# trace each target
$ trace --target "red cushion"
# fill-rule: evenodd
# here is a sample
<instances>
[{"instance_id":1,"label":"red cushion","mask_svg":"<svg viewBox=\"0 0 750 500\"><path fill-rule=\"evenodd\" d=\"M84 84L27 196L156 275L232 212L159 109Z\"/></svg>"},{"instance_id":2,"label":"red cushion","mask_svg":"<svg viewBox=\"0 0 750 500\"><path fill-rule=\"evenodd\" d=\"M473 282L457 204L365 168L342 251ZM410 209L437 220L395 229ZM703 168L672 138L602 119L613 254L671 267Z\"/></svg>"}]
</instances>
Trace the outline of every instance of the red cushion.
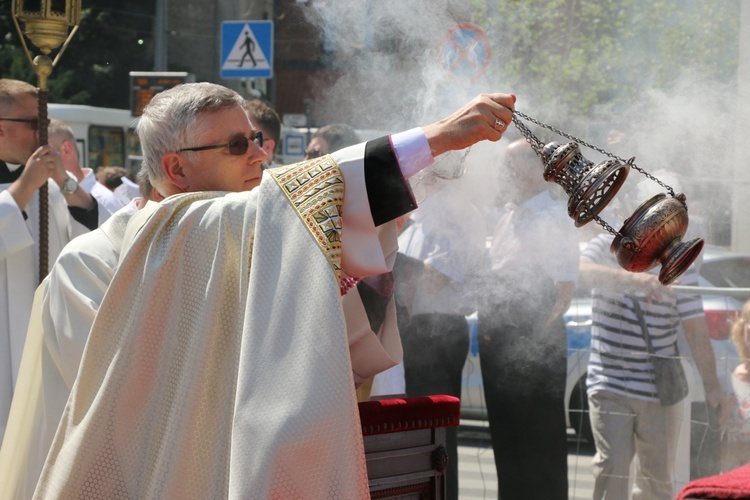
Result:
<instances>
[{"instance_id":1,"label":"red cushion","mask_svg":"<svg viewBox=\"0 0 750 500\"><path fill-rule=\"evenodd\" d=\"M680 500L685 499L745 499L750 498L750 465L745 465L722 474L696 479L683 488L676 499Z\"/></svg>"},{"instance_id":2,"label":"red cushion","mask_svg":"<svg viewBox=\"0 0 750 500\"><path fill-rule=\"evenodd\" d=\"M428 428L458 426L460 418L460 400L456 397L445 395L428 396L367 401L359 403L359 409L363 435L373 435Z\"/></svg>"}]
</instances>

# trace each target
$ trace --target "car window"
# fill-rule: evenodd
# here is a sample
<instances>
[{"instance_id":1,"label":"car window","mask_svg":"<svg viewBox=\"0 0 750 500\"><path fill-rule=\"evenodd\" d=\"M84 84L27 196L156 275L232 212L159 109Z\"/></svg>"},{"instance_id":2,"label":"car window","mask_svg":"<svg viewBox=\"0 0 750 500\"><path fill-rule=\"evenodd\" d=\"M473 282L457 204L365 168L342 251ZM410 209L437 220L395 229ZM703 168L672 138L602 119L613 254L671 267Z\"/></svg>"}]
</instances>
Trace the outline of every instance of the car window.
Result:
<instances>
[{"instance_id":1,"label":"car window","mask_svg":"<svg viewBox=\"0 0 750 500\"><path fill-rule=\"evenodd\" d=\"M733 257L709 261L705 261L702 266L700 273L708 282L717 287L750 288L750 257Z\"/></svg>"}]
</instances>

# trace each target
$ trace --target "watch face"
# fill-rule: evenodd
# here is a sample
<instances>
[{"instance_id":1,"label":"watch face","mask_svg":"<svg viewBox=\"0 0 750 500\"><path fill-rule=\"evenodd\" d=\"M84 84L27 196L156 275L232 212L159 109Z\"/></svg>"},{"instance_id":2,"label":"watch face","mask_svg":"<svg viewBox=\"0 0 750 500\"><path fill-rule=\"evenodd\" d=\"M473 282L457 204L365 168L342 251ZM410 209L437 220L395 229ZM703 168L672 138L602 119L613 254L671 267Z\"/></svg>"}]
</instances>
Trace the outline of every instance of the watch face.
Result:
<instances>
[{"instance_id":1,"label":"watch face","mask_svg":"<svg viewBox=\"0 0 750 500\"><path fill-rule=\"evenodd\" d=\"M66 194L70 194L74 193L77 189L78 185L77 181L69 177L64 181L63 186L63 190Z\"/></svg>"}]
</instances>

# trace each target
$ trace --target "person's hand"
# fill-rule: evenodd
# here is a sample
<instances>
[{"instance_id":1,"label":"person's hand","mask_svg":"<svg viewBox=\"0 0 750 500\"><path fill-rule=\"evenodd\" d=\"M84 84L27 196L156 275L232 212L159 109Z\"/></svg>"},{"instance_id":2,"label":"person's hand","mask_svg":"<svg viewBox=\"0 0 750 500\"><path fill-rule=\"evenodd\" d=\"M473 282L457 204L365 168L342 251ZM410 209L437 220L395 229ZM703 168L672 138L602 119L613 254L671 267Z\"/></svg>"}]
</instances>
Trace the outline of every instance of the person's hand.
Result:
<instances>
[{"instance_id":1,"label":"person's hand","mask_svg":"<svg viewBox=\"0 0 750 500\"><path fill-rule=\"evenodd\" d=\"M729 412L731 407L729 399L722 392L719 388L713 388L711 389L707 389L705 393L706 402L709 407L717 410L718 419L718 423L721 428L725 426L729 418Z\"/></svg>"},{"instance_id":2,"label":"person's hand","mask_svg":"<svg viewBox=\"0 0 750 500\"><path fill-rule=\"evenodd\" d=\"M19 179L34 190L40 187L51 177L56 178L61 172L65 176L65 171L59 153L49 145L45 145L38 148L29 158L26 163L24 170Z\"/></svg>"},{"instance_id":3,"label":"person's hand","mask_svg":"<svg viewBox=\"0 0 750 500\"><path fill-rule=\"evenodd\" d=\"M718 413L718 424L721 429L725 429L728 423L731 412L736 403L736 397L732 395L727 395L722 398L720 411Z\"/></svg>"},{"instance_id":4,"label":"person's hand","mask_svg":"<svg viewBox=\"0 0 750 500\"><path fill-rule=\"evenodd\" d=\"M60 171L65 172L60 156L51 146L47 145L38 148L29 158L21 175L8 189L8 191L14 199L20 210L24 210L35 190L39 188L51 177L59 175Z\"/></svg>"},{"instance_id":5,"label":"person's hand","mask_svg":"<svg viewBox=\"0 0 750 500\"><path fill-rule=\"evenodd\" d=\"M630 273L630 277L632 278L632 282L636 289L646 294L646 298L649 303L653 300L660 301L663 299L663 295L665 288L658 279L658 276L648 273Z\"/></svg>"},{"instance_id":6,"label":"person's hand","mask_svg":"<svg viewBox=\"0 0 750 500\"><path fill-rule=\"evenodd\" d=\"M512 121L514 105L516 100L515 96L511 94L491 93L493 94L481 94L449 116L423 128L434 158L448 151L464 149L482 140L498 141L503 135Z\"/></svg>"}]
</instances>

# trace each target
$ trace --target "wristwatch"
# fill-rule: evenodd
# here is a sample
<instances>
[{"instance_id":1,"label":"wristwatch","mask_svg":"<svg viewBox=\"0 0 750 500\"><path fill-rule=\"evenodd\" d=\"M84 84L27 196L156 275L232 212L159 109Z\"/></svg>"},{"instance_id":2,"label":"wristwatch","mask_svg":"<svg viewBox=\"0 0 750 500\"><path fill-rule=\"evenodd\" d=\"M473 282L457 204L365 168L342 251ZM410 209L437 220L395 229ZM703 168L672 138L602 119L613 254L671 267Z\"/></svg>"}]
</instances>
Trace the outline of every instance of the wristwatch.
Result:
<instances>
[{"instance_id":1,"label":"wristwatch","mask_svg":"<svg viewBox=\"0 0 750 500\"><path fill-rule=\"evenodd\" d=\"M71 177L67 177L61 186L61 190L64 195L70 195L75 193L79 187L78 183L75 179Z\"/></svg>"}]
</instances>

